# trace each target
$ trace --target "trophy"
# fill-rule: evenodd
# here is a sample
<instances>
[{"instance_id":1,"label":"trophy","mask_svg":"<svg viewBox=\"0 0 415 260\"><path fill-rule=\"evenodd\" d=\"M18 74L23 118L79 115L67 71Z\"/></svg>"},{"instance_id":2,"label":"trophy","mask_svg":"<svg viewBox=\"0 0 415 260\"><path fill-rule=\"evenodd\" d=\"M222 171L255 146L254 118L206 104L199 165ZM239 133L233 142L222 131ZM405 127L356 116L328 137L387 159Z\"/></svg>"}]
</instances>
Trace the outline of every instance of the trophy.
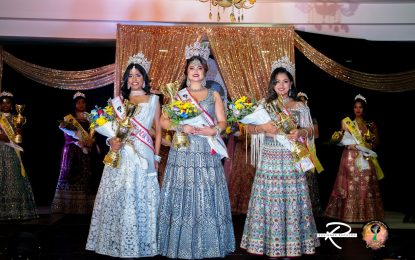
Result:
<instances>
[{"instance_id":1,"label":"trophy","mask_svg":"<svg viewBox=\"0 0 415 260\"><path fill-rule=\"evenodd\" d=\"M16 133L14 137L13 138L13 142L17 144L18 144L22 143L22 139L21 130L22 126L26 123L26 117L23 116L22 113L25 107L25 105L21 105L17 104L15 106L17 113L17 115L13 116L12 121L16 129Z\"/></svg>"},{"instance_id":2,"label":"trophy","mask_svg":"<svg viewBox=\"0 0 415 260\"><path fill-rule=\"evenodd\" d=\"M142 107L129 103L127 99L124 100L125 116L123 120L119 120L115 136L120 139L121 144L125 144L133 128L133 126L131 122L131 118L137 113L139 113L139 109ZM110 150L104 158L104 164L114 168L119 168L120 162L120 151L115 152L110 149Z\"/></svg>"},{"instance_id":3,"label":"trophy","mask_svg":"<svg viewBox=\"0 0 415 260\"><path fill-rule=\"evenodd\" d=\"M172 83L167 83L166 85L162 86L160 90L163 95L167 97L168 97L169 101L167 102L170 104L174 103L175 98L180 87L180 82L176 81ZM177 130L174 135L173 138L172 143L173 147L177 149L182 147L186 147L190 146L190 142L188 138L187 134L181 131ZM170 136L167 130L165 138L167 140L172 138Z\"/></svg>"}]
</instances>

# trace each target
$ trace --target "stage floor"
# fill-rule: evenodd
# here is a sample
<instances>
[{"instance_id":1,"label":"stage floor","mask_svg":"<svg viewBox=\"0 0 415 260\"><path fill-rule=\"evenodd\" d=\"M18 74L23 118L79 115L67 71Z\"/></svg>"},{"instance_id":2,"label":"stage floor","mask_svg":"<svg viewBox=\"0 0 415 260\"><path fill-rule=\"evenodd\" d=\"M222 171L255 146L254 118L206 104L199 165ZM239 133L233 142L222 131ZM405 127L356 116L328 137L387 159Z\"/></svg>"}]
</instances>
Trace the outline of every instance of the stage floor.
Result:
<instances>
[{"instance_id":1,"label":"stage floor","mask_svg":"<svg viewBox=\"0 0 415 260\"><path fill-rule=\"evenodd\" d=\"M49 214L48 208L39 208L40 218L36 220L22 221L4 221L0 222L0 259L10 259L7 255L7 247L13 237L19 234L28 235L33 235L36 239L40 247L40 255L37 259L60 259L64 260L69 259L79 259L83 260L98 259L114 259L114 258L99 255L85 250L85 243L89 228L90 216L86 215L77 215ZM357 233L358 238L333 238L342 249L338 249L328 240L321 239L321 245L317 250L316 255L305 256L295 259L351 259L355 260L366 259L415 259L415 223L402 223L403 214L395 212L387 212L385 223L390 226L389 237L385 247L379 250L374 251L367 248L365 243L362 239L361 233L363 224L349 224L352 228L352 233ZM225 259L239 259L243 260L252 259L268 259L266 257L251 255L239 247L245 219L245 215L235 215L234 218L235 235L237 243L237 248L235 252L227 256ZM317 225L319 233L326 233L334 228L326 228L326 224L334 220L323 218L316 218ZM149 259L168 259L163 257L155 257Z\"/></svg>"}]
</instances>

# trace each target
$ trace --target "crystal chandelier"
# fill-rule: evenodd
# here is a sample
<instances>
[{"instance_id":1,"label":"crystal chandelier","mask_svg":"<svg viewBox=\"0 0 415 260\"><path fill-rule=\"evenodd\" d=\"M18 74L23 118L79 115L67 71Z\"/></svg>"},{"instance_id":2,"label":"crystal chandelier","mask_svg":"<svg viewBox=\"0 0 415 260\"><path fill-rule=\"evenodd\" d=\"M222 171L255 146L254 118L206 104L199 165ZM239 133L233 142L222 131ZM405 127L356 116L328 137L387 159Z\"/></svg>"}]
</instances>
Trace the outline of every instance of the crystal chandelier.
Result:
<instances>
[{"instance_id":1,"label":"crystal chandelier","mask_svg":"<svg viewBox=\"0 0 415 260\"><path fill-rule=\"evenodd\" d=\"M219 8L223 6L223 11L227 8L231 7L233 9L232 10L230 14L230 21L232 22L236 22L235 13L235 7L237 10L238 14L237 18L238 22L244 21L243 20L243 10L252 8L256 0L199 0L197 1L204 2L209 2L210 6L209 19L212 19L212 6L217 6L218 8L217 17L217 21L219 22L221 18L219 12Z\"/></svg>"}]
</instances>

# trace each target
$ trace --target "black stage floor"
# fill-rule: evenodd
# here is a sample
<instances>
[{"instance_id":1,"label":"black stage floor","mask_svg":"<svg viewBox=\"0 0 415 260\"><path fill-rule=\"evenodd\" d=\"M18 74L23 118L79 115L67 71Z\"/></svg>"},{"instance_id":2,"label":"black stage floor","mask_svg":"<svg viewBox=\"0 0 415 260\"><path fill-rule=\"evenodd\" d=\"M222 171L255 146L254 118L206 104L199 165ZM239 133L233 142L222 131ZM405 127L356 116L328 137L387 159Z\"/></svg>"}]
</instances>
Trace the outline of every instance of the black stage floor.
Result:
<instances>
[{"instance_id":1,"label":"black stage floor","mask_svg":"<svg viewBox=\"0 0 415 260\"><path fill-rule=\"evenodd\" d=\"M37 256L28 259L51 259L55 260L78 259L82 260L99 259L113 259L115 258L99 255L84 249L89 228L90 216L86 215L79 215L41 214L39 219L26 221L4 221L0 222L0 259L11 259L10 252L17 248L30 248L32 244L39 247ZM319 259L323 260L328 259L351 259L355 260L366 259L415 259L415 229L412 229L415 224L396 228L391 228L389 232L389 237L384 248L374 251L367 247L361 236L362 224L352 224L352 232L358 234L358 238L333 238L342 249L338 249L328 240L321 239L321 245L317 250L315 255L299 257L295 259ZM239 247L239 243L242 235L245 216L241 215L233 216L237 246L236 251L225 258L231 260L239 259L244 260L250 259L254 260L265 259L269 259L266 257L251 255ZM322 218L316 218L319 233L324 233L332 229L327 230L325 224L333 220ZM150 259L168 259L163 257L154 257ZM25 258L13 258L16 259L27 259ZM388 218L385 222L388 224Z\"/></svg>"}]
</instances>

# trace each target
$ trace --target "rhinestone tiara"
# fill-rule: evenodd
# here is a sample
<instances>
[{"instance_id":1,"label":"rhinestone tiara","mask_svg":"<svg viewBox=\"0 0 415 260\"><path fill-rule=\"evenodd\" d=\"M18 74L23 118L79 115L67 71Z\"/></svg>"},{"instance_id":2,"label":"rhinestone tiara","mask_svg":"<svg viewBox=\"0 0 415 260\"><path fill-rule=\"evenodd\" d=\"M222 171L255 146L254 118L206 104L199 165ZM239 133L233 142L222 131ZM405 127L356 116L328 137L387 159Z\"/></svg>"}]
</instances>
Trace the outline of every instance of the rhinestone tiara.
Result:
<instances>
[{"instance_id":1,"label":"rhinestone tiara","mask_svg":"<svg viewBox=\"0 0 415 260\"><path fill-rule=\"evenodd\" d=\"M289 56L285 56L277 60L272 63L272 68L271 72L272 72L277 68L281 67L286 69L294 78L295 74L295 64L292 63L288 57Z\"/></svg>"},{"instance_id":2,"label":"rhinestone tiara","mask_svg":"<svg viewBox=\"0 0 415 260\"><path fill-rule=\"evenodd\" d=\"M0 93L0 97L11 97L12 99L13 95L13 94L9 92L5 91L3 91Z\"/></svg>"},{"instance_id":3,"label":"rhinestone tiara","mask_svg":"<svg viewBox=\"0 0 415 260\"><path fill-rule=\"evenodd\" d=\"M298 92L297 97L297 98L301 97L305 97L308 101L308 97L306 93L302 92Z\"/></svg>"},{"instance_id":4,"label":"rhinestone tiara","mask_svg":"<svg viewBox=\"0 0 415 260\"><path fill-rule=\"evenodd\" d=\"M208 44L202 44L198 41L197 41L192 45L186 46L185 51L185 56L186 60L187 60L194 56L199 56L203 58L204 58L207 62L210 54L210 52Z\"/></svg>"},{"instance_id":5,"label":"rhinestone tiara","mask_svg":"<svg viewBox=\"0 0 415 260\"><path fill-rule=\"evenodd\" d=\"M354 100L361 99L362 100L367 104L366 98L360 94L359 94L355 96Z\"/></svg>"},{"instance_id":6,"label":"rhinestone tiara","mask_svg":"<svg viewBox=\"0 0 415 260\"><path fill-rule=\"evenodd\" d=\"M73 95L73 99L76 99L77 97L81 97L85 99L86 99L86 97L84 93L77 91L79 92L77 92Z\"/></svg>"},{"instance_id":7,"label":"rhinestone tiara","mask_svg":"<svg viewBox=\"0 0 415 260\"><path fill-rule=\"evenodd\" d=\"M131 64L137 64L143 67L147 74L148 74L150 67L151 62L146 59L143 53L141 53L141 52L129 57L128 61L128 65L127 66Z\"/></svg>"}]
</instances>

